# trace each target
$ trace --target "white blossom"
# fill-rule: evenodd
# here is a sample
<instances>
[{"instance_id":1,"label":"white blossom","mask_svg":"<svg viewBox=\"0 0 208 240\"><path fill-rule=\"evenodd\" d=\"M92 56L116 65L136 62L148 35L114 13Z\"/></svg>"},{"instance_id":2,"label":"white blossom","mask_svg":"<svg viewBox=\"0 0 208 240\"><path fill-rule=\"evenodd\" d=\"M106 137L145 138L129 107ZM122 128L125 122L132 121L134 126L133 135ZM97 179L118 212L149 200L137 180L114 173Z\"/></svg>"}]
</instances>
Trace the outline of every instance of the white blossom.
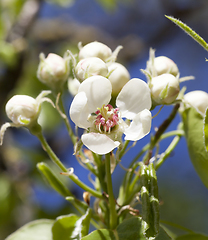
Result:
<instances>
[{"instance_id":1,"label":"white blossom","mask_svg":"<svg viewBox=\"0 0 208 240\"><path fill-rule=\"evenodd\" d=\"M194 91L188 92L188 93L184 95L184 104L185 102L187 108L187 104L189 108L191 106L193 107L202 115L204 115L206 110L208 106L208 93L200 90L196 90Z\"/></svg>"},{"instance_id":2,"label":"white blossom","mask_svg":"<svg viewBox=\"0 0 208 240\"><path fill-rule=\"evenodd\" d=\"M69 75L69 64L70 58L66 54L64 58L63 58L56 54L52 53L50 53L46 59L43 53L41 53L40 56L40 61L37 72L37 76L40 81L51 88L52 89L59 90L63 85L67 79Z\"/></svg>"},{"instance_id":3,"label":"white blossom","mask_svg":"<svg viewBox=\"0 0 208 240\"><path fill-rule=\"evenodd\" d=\"M165 56L159 56L154 59L154 63L153 65L155 72L157 76L165 73L168 73L173 75L176 76L179 74L179 71L177 66L174 61L173 61L169 58Z\"/></svg>"},{"instance_id":4,"label":"white blossom","mask_svg":"<svg viewBox=\"0 0 208 240\"><path fill-rule=\"evenodd\" d=\"M82 59L90 57L97 57L103 60L103 61L107 61L108 58L111 57L112 53L112 50L106 45L100 42L95 41L90 43L89 43L80 49L79 56L80 61Z\"/></svg>"},{"instance_id":5,"label":"white blossom","mask_svg":"<svg viewBox=\"0 0 208 240\"><path fill-rule=\"evenodd\" d=\"M115 63L110 64L109 68L108 66L109 73L110 71L110 76L108 78L110 81L112 85L112 95L117 96L119 92L120 92L122 88L130 79L130 75L128 71L122 64L118 63L115 62Z\"/></svg>"},{"instance_id":6,"label":"white blossom","mask_svg":"<svg viewBox=\"0 0 208 240\"><path fill-rule=\"evenodd\" d=\"M126 83L117 97L116 102L116 108L113 108L109 103L111 99L112 86L110 82L107 78L100 76L93 76L82 82L79 88L78 93L73 100L70 109L70 116L73 122L79 127L87 130L87 132L82 135L81 139L84 145L88 147L92 151L98 154L104 154L108 153L120 145L121 137L123 133L126 140L136 141L142 138L149 133L151 126L151 113L149 110L151 107L151 99L149 87L144 81L134 78ZM129 119L126 121L123 119Z\"/></svg>"},{"instance_id":7,"label":"white blossom","mask_svg":"<svg viewBox=\"0 0 208 240\"><path fill-rule=\"evenodd\" d=\"M105 76L106 77L108 73L108 68L105 62L99 58L95 57L88 57L90 58L85 58L79 61L75 69L75 72L76 76L81 82L85 80L86 78L97 75Z\"/></svg>"},{"instance_id":8,"label":"white blossom","mask_svg":"<svg viewBox=\"0 0 208 240\"><path fill-rule=\"evenodd\" d=\"M8 117L12 122L8 122L2 125L1 129L0 130L0 145L2 145L4 133L8 127L21 127L21 126L30 128L32 125L37 123L37 120L40 114L41 106L41 104L45 101L49 102L53 105L52 101L48 98L44 97L47 95L51 93L51 91L42 91L38 96L36 99L31 97L32 96L24 95L14 95L7 103L5 107L6 113Z\"/></svg>"},{"instance_id":9,"label":"white blossom","mask_svg":"<svg viewBox=\"0 0 208 240\"><path fill-rule=\"evenodd\" d=\"M169 104L173 103L176 99L179 93L180 89L179 83L179 79L171 74L166 74L168 73L164 74L163 74L156 77L153 77L149 83L150 88L153 101L157 104Z\"/></svg>"}]
</instances>

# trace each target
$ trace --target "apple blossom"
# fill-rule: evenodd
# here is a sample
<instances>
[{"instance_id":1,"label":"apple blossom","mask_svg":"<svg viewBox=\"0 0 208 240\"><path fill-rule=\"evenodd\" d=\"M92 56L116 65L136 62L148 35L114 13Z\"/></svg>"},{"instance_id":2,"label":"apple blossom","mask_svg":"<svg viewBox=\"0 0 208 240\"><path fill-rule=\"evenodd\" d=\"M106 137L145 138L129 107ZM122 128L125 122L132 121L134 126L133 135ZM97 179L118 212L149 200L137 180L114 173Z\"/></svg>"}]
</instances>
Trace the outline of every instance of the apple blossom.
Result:
<instances>
[{"instance_id":1,"label":"apple blossom","mask_svg":"<svg viewBox=\"0 0 208 240\"><path fill-rule=\"evenodd\" d=\"M179 76L179 71L177 66L175 62L169 58L165 56L161 56L155 57L155 49L154 51L151 47L150 49L149 55L149 59L147 62L147 69L146 69L150 74L153 78L154 77L167 73L174 75L175 77L178 76Z\"/></svg>"},{"instance_id":2,"label":"apple blossom","mask_svg":"<svg viewBox=\"0 0 208 240\"><path fill-rule=\"evenodd\" d=\"M76 67L75 68L75 72L76 76L81 82L85 80L87 78L91 76L98 75L104 76L106 77L108 73L108 68L105 62L99 58L95 57L88 57L90 58L85 58L79 61Z\"/></svg>"},{"instance_id":3,"label":"apple blossom","mask_svg":"<svg viewBox=\"0 0 208 240\"><path fill-rule=\"evenodd\" d=\"M112 95L113 95L117 96L119 92L120 92L122 88L130 79L130 75L128 71L122 64L114 62L115 63L110 64L110 66L108 68L109 72L111 72L109 77L108 78L110 81L112 85Z\"/></svg>"},{"instance_id":4,"label":"apple blossom","mask_svg":"<svg viewBox=\"0 0 208 240\"><path fill-rule=\"evenodd\" d=\"M180 73L179 72L177 65L169 58L165 56L159 56L154 59L154 65L157 75L160 75L165 73L169 73L175 76L176 76Z\"/></svg>"},{"instance_id":5,"label":"apple blossom","mask_svg":"<svg viewBox=\"0 0 208 240\"><path fill-rule=\"evenodd\" d=\"M180 80L171 74L166 73L152 78L149 82L149 86L151 91L151 95L153 100L156 105L161 104L170 104L174 102L178 95L180 90L179 81Z\"/></svg>"},{"instance_id":6,"label":"apple blossom","mask_svg":"<svg viewBox=\"0 0 208 240\"><path fill-rule=\"evenodd\" d=\"M70 59L69 57L65 55L64 59L58 55L51 53L45 58L44 54L42 52L40 55L40 61L37 72L37 76L40 81L54 90L58 90L59 91L67 79L69 75L69 63Z\"/></svg>"},{"instance_id":7,"label":"apple blossom","mask_svg":"<svg viewBox=\"0 0 208 240\"><path fill-rule=\"evenodd\" d=\"M90 43L89 43L85 45L85 46L81 48L79 54L79 58L80 60L85 58L92 57L97 57L105 61L112 55L112 50L106 45L100 42L95 41Z\"/></svg>"},{"instance_id":8,"label":"apple blossom","mask_svg":"<svg viewBox=\"0 0 208 240\"><path fill-rule=\"evenodd\" d=\"M87 130L87 132L82 135L81 139L84 145L97 154L104 154L108 153L120 145L122 135L124 132L125 140L137 141L149 133L151 126L151 113L149 110L151 107L151 99L149 87L144 81L134 78L126 83L117 97L116 102L117 107L115 108L109 104L111 98L112 86L109 80L102 76L91 76L81 83L77 94L74 98L70 107L70 116L73 122L79 127ZM130 120L125 122L123 118Z\"/></svg>"},{"instance_id":9,"label":"apple blossom","mask_svg":"<svg viewBox=\"0 0 208 240\"><path fill-rule=\"evenodd\" d=\"M208 93L200 90L197 90L189 92L188 93L184 95L184 102L188 104L188 106L192 106L193 107L202 115L204 115L208 106ZM186 106L187 108L187 105Z\"/></svg>"},{"instance_id":10,"label":"apple blossom","mask_svg":"<svg viewBox=\"0 0 208 240\"><path fill-rule=\"evenodd\" d=\"M123 47L122 46L118 46L112 53L112 51L108 46L100 42L95 41L84 45L86 46L82 47L81 44L80 42L78 46L80 50L79 53L79 60L80 60L91 57L95 57L99 58L105 62L109 64L116 61L117 56L119 52Z\"/></svg>"},{"instance_id":11,"label":"apple blossom","mask_svg":"<svg viewBox=\"0 0 208 240\"><path fill-rule=\"evenodd\" d=\"M80 81L78 79L74 78L75 79L69 78L68 81L68 85L67 83L68 89L68 90L70 93L71 94L74 96L78 93L78 90L80 85Z\"/></svg>"},{"instance_id":12,"label":"apple blossom","mask_svg":"<svg viewBox=\"0 0 208 240\"><path fill-rule=\"evenodd\" d=\"M8 117L12 122L8 122L2 125L0 132L0 145L2 144L3 138L5 132L8 127L20 127L22 126L30 128L31 127L38 122L37 121L37 120L39 116L41 108L41 104L45 101L47 101L53 104L51 100L50 99L45 97L47 95L51 93L51 91L42 91L35 100L33 97L26 95L14 95L7 103L5 107L6 113Z\"/></svg>"}]
</instances>

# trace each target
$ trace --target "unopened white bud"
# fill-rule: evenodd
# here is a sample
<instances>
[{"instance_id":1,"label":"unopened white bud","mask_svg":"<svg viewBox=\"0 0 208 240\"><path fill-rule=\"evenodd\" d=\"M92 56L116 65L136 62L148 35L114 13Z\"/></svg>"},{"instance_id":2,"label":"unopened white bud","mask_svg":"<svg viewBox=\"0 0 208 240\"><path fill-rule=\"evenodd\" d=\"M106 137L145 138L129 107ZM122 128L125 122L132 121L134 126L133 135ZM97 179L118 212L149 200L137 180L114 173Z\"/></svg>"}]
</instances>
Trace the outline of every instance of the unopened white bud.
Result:
<instances>
[{"instance_id":1,"label":"unopened white bud","mask_svg":"<svg viewBox=\"0 0 208 240\"><path fill-rule=\"evenodd\" d=\"M178 78L177 78L171 74L163 74L156 77L153 77L149 84L151 90L151 94L153 101L157 104L170 104L174 102L178 95L180 90L179 82Z\"/></svg>"},{"instance_id":2,"label":"unopened white bud","mask_svg":"<svg viewBox=\"0 0 208 240\"><path fill-rule=\"evenodd\" d=\"M75 79L68 79L68 89L70 93L74 96L78 93L78 90L80 85L80 81L78 79L74 78Z\"/></svg>"},{"instance_id":3,"label":"unopened white bud","mask_svg":"<svg viewBox=\"0 0 208 240\"><path fill-rule=\"evenodd\" d=\"M97 57L105 61L112 55L112 50L106 45L102 43L95 41L96 42L92 42L86 45L82 48L81 49L79 53L79 58L80 60L85 58L92 57Z\"/></svg>"},{"instance_id":4,"label":"unopened white bud","mask_svg":"<svg viewBox=\"0 0 208 240\"><path fill-rule=\"evenodd\" d=\"M99 75L106 77L108 73L108 69L105 62L99 58L97 57L88 57L90 58L86 58L79 61L75 69L75 73L77 78L81 81L85 80L87 78L92 76Z\"/></svg>"},{"instance_id":5,"label":"unopened white bud","mask_svg":"<svg viewBox=\"0 0 208 240\"><path fill-rule=\"evenodd\" d=\"M8 101L5 108L7 116L11 119L13 123L20 126L24 126L28 125L34 121L36 121L39 115L40 111L40 106L37 101L37 100L29 96L25 95L15 95Z\"/></svg>"},{"instance_id":6,"label":"unopened white bud","mask_svg":"<svg viewBox=\"0 0 208 240\"><path fill-rule=\"evenodd\" d=\"M37 76L41 82L42 82L51 88L56 90L60 90L64 83L67 79L69 75L69 57L63 58L53 53L50 53L47 57L46 59L44 55L45 54L40 54L40 62L38 67Z\"/></svg>"},{"instance_id":7,"label":"unopened white bud","mask_svg":"<svg viewBox=\"0 0 208 240\"><path fill-rule=\"evenodd\" d=\"M109 67L108 69L110 73L109 79L112 85L112 95L113 95L117 96L118 94L126 83L130 80L130 75L128 71L122 64L118 63L112 63Z\"/></svg>"},{"instance_id":8,"label":"unopened white bud","mask_svg":"<svg viewBox=\"0 0 208 240\"><path fill-rule=\"evenodd\" d=\"M208 106L208 93L205 92L200 90L195 90L197 91L192 91L184 95L184 100L185 104L188 103L188 107L191 106L195 108L201 115L204 115L206 110ZM186 106L187 108L187 105Z\"/></svg>"},{"instance_id":9,"label":"unopened white bud","mask_svg":"<svg viewBox=\"0 0 208 240\"><path fill-rule=\"evenodd\" d=\"M154 59L154 69L157 76L165 73L169 73L175 76L177 76L179 73L178 67L177 66L174 61L173 61L169 58L165 56L159 56Z\"/></svg>"}]
</instances>

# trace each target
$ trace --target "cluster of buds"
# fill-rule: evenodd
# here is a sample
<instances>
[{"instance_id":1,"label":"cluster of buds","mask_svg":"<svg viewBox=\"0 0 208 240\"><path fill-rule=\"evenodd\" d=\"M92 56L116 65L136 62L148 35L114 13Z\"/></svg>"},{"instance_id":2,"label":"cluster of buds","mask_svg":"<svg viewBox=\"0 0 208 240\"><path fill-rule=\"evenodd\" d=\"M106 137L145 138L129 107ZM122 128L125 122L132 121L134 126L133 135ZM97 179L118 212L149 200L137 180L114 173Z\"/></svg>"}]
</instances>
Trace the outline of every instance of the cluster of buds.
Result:
<instances>
[{"instance_id":1,"label":"cluster of buds","mask_svg":"<svg viewBox=\"0 0 208 240\"><path fill-rule=\"evenodd\" d=\"M96 41L88 44L83 47L79 43L79 48L80 50L78 56L78 63L74 62L74 69L75 79L69 81L68 85L69 91L73 94L76 92L75 89L79 90L78 89L79 83L83 82L85 80L90 77L95 76L102 76L106 78L111 82L112 86L112 95L117 96L120 91L125 84L130 80L130 75L128 71L122 64L115 62L117 57L118 53L122 47L118 46L113 52L109 47L102 43Z\"/></svg>"},{"instance_id":2,"label":"cluster of buds","mask_svg":"<svg viewBox=\"0 0 208 240\"><path fill-rule=\"evenodd\" d=\"M155 53L153 49L150 49L150 56L148 61L147 62L147 66L146 70L145 70L148 76L148 84L150 88L153 104L153 106L160 105L166 105L174 103L180 91L179 80L179 71L177 66L172 60L167 57L163 56L155 57Z\"/></svg>"}]
</instances>

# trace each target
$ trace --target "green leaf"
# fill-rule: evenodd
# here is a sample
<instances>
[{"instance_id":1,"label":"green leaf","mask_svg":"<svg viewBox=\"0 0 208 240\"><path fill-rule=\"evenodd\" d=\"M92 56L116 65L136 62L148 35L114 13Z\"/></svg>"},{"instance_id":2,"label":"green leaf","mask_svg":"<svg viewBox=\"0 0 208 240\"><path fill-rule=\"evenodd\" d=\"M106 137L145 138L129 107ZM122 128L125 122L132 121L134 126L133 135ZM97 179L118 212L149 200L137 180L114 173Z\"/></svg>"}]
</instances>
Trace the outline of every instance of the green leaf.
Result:
<instances>
[{"instance_id":1,"label":"green leaf","mask_svg":"<svg viewBox=\"0 0 208 240\"><path fill-rule=\"evenodd\" d=\"M5 240L52 240L52 236L51 229L54 222L53 220L44 219L40 219L40 220L33 221L25 225L16 231L12 234L8 236Z\"/></svg>"},{"instance_id":2,"label":"green leaf","mask_svg":"<svg viewBox=\"0 0 208 240\"><path fill-rule=\"evenodd\" d=\"M141 225L141 221L138 217L134 217L123 221L117 228L117 232L119 237L119 240L145 240L146 238L144 237L141 229L142 229Z\"/></svg>"},{"instance_id":3,"label":"green leaf","mask_svg":"<svg viewBox=\"0 0 208 240\"><path fill-rule=\"evenodd\" d=\"M76 239L76 240L80 239L88 234L90 222L91 214L91 209L89 209L85 212L87 213L80 218L74 214L70 214L65 216L61 216L57 218L52 228L53 238L53 240L63 240Z\"/></svg>"},{"instance_id":4,"label":"green leaf","mask_svg":"<svg viewBox=\"0 0 208 240\"><path fill-rule=\"evenodd\" d=\"M195 169L205 186L208 188L208 153L207 153L204 145L203 130L203 118L194 108L190 108L185 110L182 114L183 121L185 134L186 139L190 158Z\"/></svg>"},{"instance_id":5,"label":"green leaf","mask_svg":"<svg viewBox=\"0 0 208 240\"><path fill-rule=\"evenodd\" d=\"M82 238L82 240L116 240L115 236L112 230L104 229L100 229L102 230L98 230L94 231L85 237Z\"/></svg>"},{"instance_id":6,"label":"green leaf","mask_svg":"<svg viewBox=\"0 0 208 240\"><path fill-rule=\"evenodd\" d=\"M175 18L169 16L165 16L174 23L183 30L189 35L197 42L206 50L208 51L208 45L202 37L197 34L197 33L184 23L181 21Z\"/></svg>"},{"instance_id":7,"label":"green leaf","mask_svg":"<svg viewBox=\"0 0 208 240\"><path fill-rule=\"evenodd\" d=\"M69 239L73 232L74 231L76 222L80 219L79 218L77 215L73 214L70 214L66 216L61 216L57 218L52 228L53 238L53 240L54 240L63 239L61 240Z\"/></svg>"},{"instance_id":8,"label":"green leaf","mask_svg":"<svg viewBox=\"0 0 208 240\"><path fill-rule=\"evenodd\" d=\"M142 232L141 221L141 219L137 217L132 217L132 218L125 220L118 226L116 230L112 231L112 230L105 229L97 230L91 233L87 236L81 239L84 240L119 240L146 240ZM160 228L160 231L158 235L155 239L158 240L170 240L171 238L166 232L164 229Z\"/></svg>"},{"instance_id":9,"label":"green leaf","mask_svg":"<svg viewBox=\"0 0 208 240\"><path fill-rule=\"evenodd\" d=\"M46 180L48 184L60 194L65 197L70 196L72 196L72 194L64 185L56 176L51 169L46 163L45 163L42 162L37 164L37 167L40 172Z\"/></svg>"},{"instance_id":10,"label":"green leaf","mask_svg":"<svg viewBox=\"0 0 208 240\"><path fill-rule=\"evenodd\" d=\"M201 234L195 233L191 233L193 234L188 234L177 237L175 240L208 240L208 236L206 236Z\"/></svg>"}]
</instances>

